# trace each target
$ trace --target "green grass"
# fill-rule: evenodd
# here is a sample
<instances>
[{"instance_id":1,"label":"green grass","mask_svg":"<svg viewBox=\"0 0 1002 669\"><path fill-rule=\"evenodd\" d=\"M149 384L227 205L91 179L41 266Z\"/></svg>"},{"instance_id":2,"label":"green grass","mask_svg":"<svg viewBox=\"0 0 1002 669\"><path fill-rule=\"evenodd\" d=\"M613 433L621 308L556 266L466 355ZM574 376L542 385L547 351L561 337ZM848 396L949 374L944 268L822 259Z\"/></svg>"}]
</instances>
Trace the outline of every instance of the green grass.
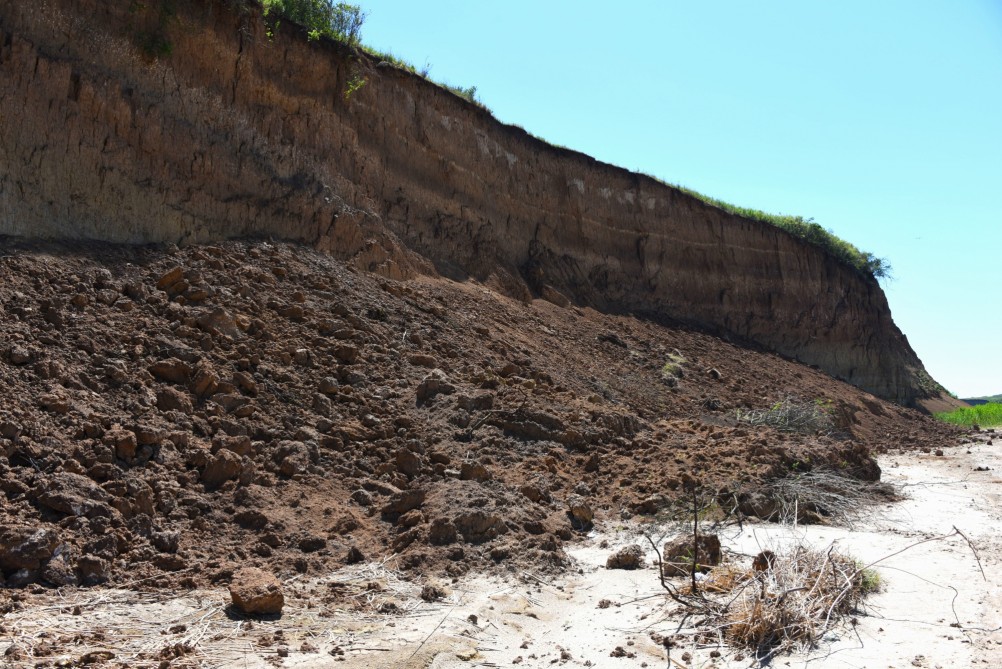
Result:
<instances>
[{"instance_id":1,"label":"green grass","mask_svg":"<svg viewBox=\"0 0 1002 669\"><path fill-rule=\"evenodd\" d=\"M772 225L784 230L794 236L824 250L828 255L865 275L877 278L890 278L892 267L887 260L861 250L849 242L838 237L829 229L823 227L810 218L799 216L772 214L760 210L738 206L703 194L681 185L666 182L649 174L644 174L656 181L677 189L705 203L733 214Z\"/></svg>"},{"instance_id":2,"label":"green grass","mask_svg":"<svg viewBox=\"0 0 1002 669\"><path fill-rule=\"evenodd\" d=\"M486 109L486 106L477 98L477 87L473 86L465 88L444 83L438 84L455 94L481 107Z\"/></svg>"},{"instance_id":3,"label":"green grass","mask_svg":"<svg viewBox=\"0 0 1002 669\"><path fill-rule=\"evenodd\" d=\"M989 403L936 414L936 418L949 423L964 426L978 425L984 427L997 426L1002 425L1002 403Z\"/></svg>"},{"instance_id":4,"label":"green grass","mask_svg":"<svg viewBox=\"0 0 1002 669\"><path fill-rule=\"evenodd\" d=\"M863 568L860 564L861 569L857 577L859 581L858 587L860 594L864 596L880 592L883 588L883 582L880 574L871 568Z\"/></svg>"},{"instance_id":5,"label":"green grass","mask_svg":"<svg viewBox=\"0 0 1002 669\"><path fill-rule=\"evenodd\" d=\"M363 44L361 47L364 52L375 58L388 63L400 69L426 77L427 75L427 70L423 71L419 73L414 65L395 55L390 52L382 51L370 46Z\"/></svg>"},{"instance_id":6,"label":"green grass","mask_svg":"<svg viewBox=\"0 0 1002 669\"><path fill-rule=\"evenodd\" d=\"M477 86L464 87L456 86L442 82L437 82L429 77L430 65L419 70L412 64L405 60L396 56L390 52L382 51L363 44L360 48L369 55L395 67L420 76L484 109L490 109L477 97Z\"/></svg>"}]
</instances>

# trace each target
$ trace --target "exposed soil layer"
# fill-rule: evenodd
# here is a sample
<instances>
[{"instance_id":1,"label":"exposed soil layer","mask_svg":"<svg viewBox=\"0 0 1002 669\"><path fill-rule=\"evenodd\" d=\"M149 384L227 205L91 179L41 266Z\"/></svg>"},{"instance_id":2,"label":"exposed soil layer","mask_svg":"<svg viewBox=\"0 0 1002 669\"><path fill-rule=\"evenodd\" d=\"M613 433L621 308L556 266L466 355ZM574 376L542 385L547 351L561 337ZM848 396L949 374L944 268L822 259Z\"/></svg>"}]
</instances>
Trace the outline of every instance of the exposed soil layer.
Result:
<instances>
[{"instance_id":1,"label":"exposed soil layer","mask_svg":"<svg viewBox=\"0 0 1002 669\"><path fill-rule=\"evenodd\" d=\"M268 28L257 3L217 0L130 3L95 0L47 0L44 10L20 0L0 0L0 147L0 234L137 243L206 243L243 236L302 241L393 279L436 273L456 279L472 277L518 299L532 295L589 306L605 313L652 313L733 334L822 369L886 399L912 406L932 397L948 403L892 319L885 296L876 280L770 224L734 215L658 181L543 142L517 127L501 124L484 109L412 73L323 39L311 41L288 20ZM347 96L349 81L366 85ZM671 128L651 128L652 133L678 132Z\"/></svg>"},{"instance_id":2,"label":"exposed soil layer","mask_svg":"<svg viewBox=\"0 0 1002 669\"><path fill-rule=\"evenodd\" d=\"M880 476L872 452L898 448L938 448L958 435L954 429L779 356L744 348L691 329L539 301L520 303L477 284L425 278L399 282L368 274L306 247L260 241L185 248L43 245L3 238L0 253L0 394L0 574L8 586L113 582L133 588L224 583L238 567L258 566L280 576L324 573L345 564L385 558L394 569L456 576L473 569L559 568L565 562L564 545L588 526L655 511L691 481L747 499L762 481L821 466L869 480ZM737 409L764 409L788 398L825 407L834 428L820 435L780 431L737 421Z\"/></svg>"}]
</instances>

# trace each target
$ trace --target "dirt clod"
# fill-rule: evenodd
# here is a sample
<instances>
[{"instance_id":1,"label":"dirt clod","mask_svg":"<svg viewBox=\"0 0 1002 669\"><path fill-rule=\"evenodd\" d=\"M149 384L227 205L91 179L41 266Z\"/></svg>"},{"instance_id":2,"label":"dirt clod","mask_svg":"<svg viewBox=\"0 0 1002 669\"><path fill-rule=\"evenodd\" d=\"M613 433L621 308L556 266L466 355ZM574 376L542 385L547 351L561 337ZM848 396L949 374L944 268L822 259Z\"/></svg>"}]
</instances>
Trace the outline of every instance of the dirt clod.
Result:
<instances>
[{"instance_id":1,"label":"dirt clod","mask_svg":"<svg viewBox=\"0 0 1002 669\"><path fill-rule=\"evenodd\" d=\"M636 544L632 544L623 548L609 556L606 565L606 569L621 569L632 570L644 567L644 551L640 545Z\"/></svg>"},{"instance_id":2,"label":"dirt clod","mask_svg":"<svg viewBox=\"0 0 1002 669\"><path fill-rule=\"evenodd\" d=\"M720 540L717 536L701 534L694 546L693 537L681 537L664 545L662 555L664 573L672 575L688 575L694 567L700 572L705 572L720 563L722 557Z\"/></svg>"},{"instance_id":3,"label":"dirt clod","mask_svg":"<svg viewBox=\"0 0 1002 669\"><path fill-rule=\"evenodd\" d=\"M229 587L232 603L235 608L245 614L258 615L281 614L285 601L281 584L275 576L256 568L244 568L234 573Z\"/></svg>"}]
</instances>

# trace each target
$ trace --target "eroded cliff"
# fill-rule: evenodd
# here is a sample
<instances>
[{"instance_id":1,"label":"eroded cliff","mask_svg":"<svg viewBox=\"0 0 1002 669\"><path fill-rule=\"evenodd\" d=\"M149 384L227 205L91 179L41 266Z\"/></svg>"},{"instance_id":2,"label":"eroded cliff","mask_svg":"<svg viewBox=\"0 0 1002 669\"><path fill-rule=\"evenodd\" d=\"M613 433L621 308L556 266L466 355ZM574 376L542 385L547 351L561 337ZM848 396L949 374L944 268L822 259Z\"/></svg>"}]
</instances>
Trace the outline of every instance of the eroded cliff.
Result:
<instances>
[{"instance_id":1,"label":"eroded cliff","mask_svg":"<svg viewBox=\"0 0 1002 669\"><path fill-rule=\"evenodd\" d=\"M746 339L820 368L885 398L909 405L937 391L894 322L878 283L774 227L726 213L656 181L541 142L420 77L351 53L333 43L301 40L288 25L270 39L258 13L232 2L183 0L142 6L125 1L55 0L40 3L0 0L0 233L33 237L76 237L121 242L200 242L242 236L269 236L305 242L395 279L432 271L459 279L471 277L511 294L587 304L603 310L683 321ZM367 84L345 99L346 82L362 76Z\"/></svg>"}]
</instances>

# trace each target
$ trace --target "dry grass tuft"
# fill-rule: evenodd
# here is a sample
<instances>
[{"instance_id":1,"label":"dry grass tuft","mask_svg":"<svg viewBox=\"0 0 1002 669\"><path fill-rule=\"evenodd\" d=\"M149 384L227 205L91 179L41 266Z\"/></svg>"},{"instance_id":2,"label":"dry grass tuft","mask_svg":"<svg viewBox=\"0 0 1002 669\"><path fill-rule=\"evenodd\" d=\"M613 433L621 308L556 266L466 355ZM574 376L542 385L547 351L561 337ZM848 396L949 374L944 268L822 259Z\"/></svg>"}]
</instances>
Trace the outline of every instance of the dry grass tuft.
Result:
<instances>
[{"instance_id":1,"label":"dry grass tuft","mask_svg":"<svg viewBox=\"0 0 1002 669\"><path fill-rule=\"evenodd\" d=\"M808 434L832 434L837 430L830 403L819 401L805 401L791 397L777 402L768 409L752 410L738 410L736 417L738 421L754 425L767 425L781 431Z\"/></svg>"},{"instance_id":2,"label":"dry grass tuft","mask_svg":"<svg viewBox=\"0 0 1002 669\"><path fill-rule=\"evenodd\" d=\"M828 632L857 622L852 616L866 597L882 589L881 579L874 566L920 545L958 537L964 541L976 560L982 578L987 582L981 560L973 544L965 534L955 527L949 533L919 540L865 565L838 551L834 543L824 550L817 550L798 545L786 551L765 549L755 557L750 568L730 563L721 564L705 576L683 586L673 584L661 573L661 585L674 601L682 605L683 619L670 641L676 645L687 639L720 645L725 642L737 648L751 650L760 666L766 666L774 655L802 648L813 649ZM953 627L964 629L955 608ZM682 630L687 621L692 621L691 627ZM669 658L674 665L684 666Z\"/></svg>"},{"instance_id":3,"label":"dry grass tuft","mask_svg":"<svg viewBox=\"0 0 1002 669\"><path fill-rule=\"evenodd\" d=\"M771 568L744 574L744 578L734 579L733 574L726 574L722 581L733 583L734 598L717 610L716 616L728 639L735 644L771 654L801 646L810 646L847 614L855 610L863 598L878 587L875 573L860 568L854 560L832 548L826 551L817 551L800 547L791 555L778 555L773 559Z\"/></svg>"},{"instance_id":4,"label":"dry grass tuft","mask_svg":"<svg viewBox=\"0 0 1002 669\"><path fill-rule=\"evenodd\" d=\"M872 516L872 510L875 505L901 499L898 492L890 483L866 481L850 477L834 471L823 469L818 469L774 480L760 489L763 494L777 503L777 521L792 524L801 519L802 514L812 511L820 514L836 524L852 527L854 521L864 512Z\"/></svg>"}]
</instances>

